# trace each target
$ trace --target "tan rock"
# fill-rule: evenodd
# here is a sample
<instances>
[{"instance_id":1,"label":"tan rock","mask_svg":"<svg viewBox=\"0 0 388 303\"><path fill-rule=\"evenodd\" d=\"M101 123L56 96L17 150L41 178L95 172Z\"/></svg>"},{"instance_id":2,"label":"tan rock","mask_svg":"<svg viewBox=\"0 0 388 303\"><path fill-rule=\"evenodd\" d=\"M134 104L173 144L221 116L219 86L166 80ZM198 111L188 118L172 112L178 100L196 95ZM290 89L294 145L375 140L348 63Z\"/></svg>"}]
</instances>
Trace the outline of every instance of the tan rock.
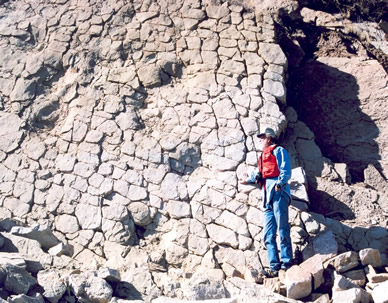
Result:
<instances>
[{"instance_id":1,"label":"tan rock","mask_svg":"<svg viewBox=\"0 0 388 303\"><path fill-rule=\"evenodd\" d=\"M295 299L299 299L307 296L311 293L312 289L312 281L313 279L311 273L307 271L301 267L297 265L290 268L286 273L285 283L287 290L287 297Z\"/></svg>"},{"instance_id":2,"label":"tan rock","mask_svg":"<svg viewBox=\"0 0 388 303\"><path fill-rule=\"evenodd\" d=\"M377 274L368 274L367 277L369 282L375 283L379 283L383 282L388 281L388 273L379 273Z\"/></svg>"},{"instance_id":3,"label":"tan rock","mask_svg":"<svg viewBox=\"0 0 388 303\"><path fill-rule=\"evenodd\" d=\"M368 248L360 250L359 255L361 262L363 266L370 265L374 267L378 267L381 266L381 259L379 251L377 249Z\"/></svg>"},{"instance_id":4,"label":"tan rock","mask_svg":"<svg viewBox=\"0 0 388 303\"><path fill-rule=\"evenodd\" d=\"M323 263L327 258L327 256L317 254L305 261L301 264L299 265L304 271L309 273L312 275L313 279L313 289L317 289L324 281L323 273L324 271Z\"/></svg>"},{"instance_id":5,"label":"tan rock","mask_svg":"<svg viewBox=\"0 0 388 303\"><path fill-rule=\"evenodd\" d=\"M358 254L357 253L353 251L349 251L349 252L344 253L337 256L330 260L330 262L339 274L347 271L358 266L359 264L358 258Z\"/></svg>"}]
</instances>

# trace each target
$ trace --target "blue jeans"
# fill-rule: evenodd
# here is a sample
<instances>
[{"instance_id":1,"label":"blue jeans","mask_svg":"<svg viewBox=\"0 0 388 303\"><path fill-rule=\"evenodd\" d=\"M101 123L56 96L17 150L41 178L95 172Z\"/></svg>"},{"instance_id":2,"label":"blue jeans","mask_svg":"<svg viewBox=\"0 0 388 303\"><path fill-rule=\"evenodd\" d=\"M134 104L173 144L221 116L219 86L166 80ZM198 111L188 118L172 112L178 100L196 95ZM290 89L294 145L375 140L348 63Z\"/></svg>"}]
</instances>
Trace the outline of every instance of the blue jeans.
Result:
<instances>
[{"instance_id":1,"label":"blue jeans","mask_svg":"<svg viewBox=\"0 0 388 303\"><path fill-rule=\"evenodd\" d=\"M267 249L268 257L270 264L270 268L273 270L280 270L281 262L286 265L289 265L292 259L292 249L290 233L290 226L288 222L288 204L289 198L287 194L282 191L275 191L271 202L266 204L264 212L265 225L264 230L264 242ZM279 259L276 237L277 230L279 230L280 242L280 257L281 261Z\"/></svg>"}]
</instances>

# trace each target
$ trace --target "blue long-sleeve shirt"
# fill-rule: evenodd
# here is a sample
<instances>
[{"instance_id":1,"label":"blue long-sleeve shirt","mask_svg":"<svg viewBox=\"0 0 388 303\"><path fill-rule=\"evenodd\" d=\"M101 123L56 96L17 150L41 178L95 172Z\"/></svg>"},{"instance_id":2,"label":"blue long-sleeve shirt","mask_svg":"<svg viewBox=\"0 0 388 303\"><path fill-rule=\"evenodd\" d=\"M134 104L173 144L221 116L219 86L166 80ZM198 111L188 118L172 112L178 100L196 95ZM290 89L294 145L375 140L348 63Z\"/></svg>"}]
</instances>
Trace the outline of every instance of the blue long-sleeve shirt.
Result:
<instances>
[{"instance_id":1,"label":"blue long-sleeve shirt","mask_svg":"<svg viewBox=\"0 0 388 303\"><path fill-rule=\"evenodd\" d=\"M278 166L280 173L278 177L270 178L265 178L265 188L262 189L263 199L264 204L269 203L271 200L275 189L274 189L276 185L280 185L283 191L285 191L291 200L290 186L289 186L288 182L291 177L291 166L289 156L287 151L281 146L277 146L273 151L273 155L275 156ZM246 181L248 183L256 183L256 176L260 170L257 167L248 177Z\"/></svg>"}]
</instances>

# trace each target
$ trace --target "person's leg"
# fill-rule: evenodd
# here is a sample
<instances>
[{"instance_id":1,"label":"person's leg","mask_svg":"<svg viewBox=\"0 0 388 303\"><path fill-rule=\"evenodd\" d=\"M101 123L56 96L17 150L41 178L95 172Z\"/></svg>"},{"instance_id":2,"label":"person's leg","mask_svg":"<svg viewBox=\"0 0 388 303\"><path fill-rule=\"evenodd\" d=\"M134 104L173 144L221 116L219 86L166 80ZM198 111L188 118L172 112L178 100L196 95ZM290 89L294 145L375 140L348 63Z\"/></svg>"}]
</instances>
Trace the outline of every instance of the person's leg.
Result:
<instances>
[{"instance_id":1,"label":"person's leg","mask_svg":"<svg viewBox=\"0 0 388 303\"><path fill-rule=\"evenodd\" d=\"M291 265L292 257L292 247L290 233L290 226L288 220L288 197L284 192L280 192L274 195L273 204L274 215L276 219L277 225L279 230L280 244L280 258L282 262L284 267L287 268Z\"/></svg>"},{"instance_id":2,"label":"person's leg","mask_svg":"<svg viewBox=\"0 0 388 303\"><path fill-rule=\"evenodd\" d=\"M278 250L276 240L276 236L277 226L275 217L272 205L266 205L264 213L265 224L264 229L264 242L266 247L271 270L276 271L280 270L280 262L278 254Z\"/></svg>"}]
</instances>

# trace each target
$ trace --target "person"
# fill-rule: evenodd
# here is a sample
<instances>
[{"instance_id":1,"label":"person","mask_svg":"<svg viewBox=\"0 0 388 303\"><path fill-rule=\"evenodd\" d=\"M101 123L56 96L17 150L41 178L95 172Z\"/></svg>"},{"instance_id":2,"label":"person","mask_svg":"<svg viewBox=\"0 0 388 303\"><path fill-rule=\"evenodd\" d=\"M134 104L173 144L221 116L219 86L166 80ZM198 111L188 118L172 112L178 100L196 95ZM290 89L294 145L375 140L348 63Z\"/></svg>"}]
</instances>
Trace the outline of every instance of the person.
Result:
<instances>
[{"instance_id":1,"label":"person","mask_svg":"<svg viewBox=\"0 0 388 303\"><path fill-rule=\"evenodd\" d=\"M267 277L277 277L280 269L286 270L291 267L292 257L292 247L290 233L290 226L288 220L288 207L291 201L290 188L288 182L291 176L291 167L288 152L282 147L277 144L277 137L275 131L271 128L266 128L264 132L257 135L259 139L259 146L262 151L258 161L258 166L249 176L246 172L240 180L241 184L257 183L262 190L265 223L264 230L264 241L267 251L270 266L270 270L263 270L263 274ZM279 230L280 242L280 258L279 260L278 248L276 240L277 230Z\"/></svg>"}]
</instances>

